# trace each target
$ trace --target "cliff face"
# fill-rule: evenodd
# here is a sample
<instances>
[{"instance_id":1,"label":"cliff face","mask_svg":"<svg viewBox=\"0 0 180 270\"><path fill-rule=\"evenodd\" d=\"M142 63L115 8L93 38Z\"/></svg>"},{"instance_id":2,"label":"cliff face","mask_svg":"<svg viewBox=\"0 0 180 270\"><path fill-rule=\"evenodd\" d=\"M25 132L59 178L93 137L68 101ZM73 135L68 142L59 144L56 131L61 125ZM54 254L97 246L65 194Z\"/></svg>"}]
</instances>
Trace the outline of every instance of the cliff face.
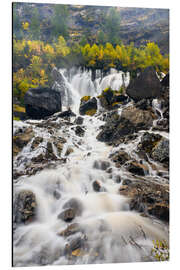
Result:
<instances>
[{"instance_id":1,"label":"cliff face","mask_svg":"<svg viewBox=\"0 0 180 270\"><path fill-rule=\"evenodd\" d=\"M159 46L162 53L169 53L169 10L167 9L134 8L117 7L116 9L119 13L120 19L120 29L118 34L123 43L127 44L134 41L135 46L143 45L147 40L156 42ZM104 24L104 20L110 9L110 7L96 6L82 6L78 5L70 6L69 4L68 30L69 28L70 37L72 41L79 41L84 34L91 36L92 41L95 41L97 33L101 30ZM53 5L51 4L26 4L31 8L37 7L41 22L46 22L43 26L43 30L45 34L50 32L51 30L50 20L54 14ZM18 13L21 21L30 20L30 16L26 14L24 4L18 5Z\"/></svg>"}]
</instances>

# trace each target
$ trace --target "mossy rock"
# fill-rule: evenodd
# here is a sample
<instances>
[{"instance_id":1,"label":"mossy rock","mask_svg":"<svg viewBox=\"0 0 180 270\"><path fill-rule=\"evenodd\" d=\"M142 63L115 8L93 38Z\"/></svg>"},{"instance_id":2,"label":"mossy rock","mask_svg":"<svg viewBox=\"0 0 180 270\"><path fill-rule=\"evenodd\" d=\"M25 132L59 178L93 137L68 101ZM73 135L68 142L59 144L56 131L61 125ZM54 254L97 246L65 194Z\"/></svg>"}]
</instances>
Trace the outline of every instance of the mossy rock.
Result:
<instances>
[{"instance_id":1,"label":"mossy rock","mask_svg":"<svg viewBox=\"0 0 180 270\"><path fill-rule=\"evenodd\" d=\"M91 96L83 96L81 99L81 104L88 101L89 99L90 101Z\"/></svg>"},{"instance_id":2,"label":"mossy rock","mask_svg":"<svg viewBox=\"0 0 180 270\"><path fill-rule=\"evenodd\" d=\"M97 110L97 99L94 97L89 99L85 102L84 100L83 103L81 98L81 102L80 106L79 111L81 115L89 115L91 116L95 114Z\"/></svg>"},{"instance_id":3,"label":"mossy rock","mask_svg":"<svg viewBox=\"0 0 180 270\"><path fill-rule=\"evenodd\" d=\"M95 109L91 109L87 111L86 112L85 114L90 116L94 116L92 115L96 114L97 110Z\"/></svg>"}]
</instances>

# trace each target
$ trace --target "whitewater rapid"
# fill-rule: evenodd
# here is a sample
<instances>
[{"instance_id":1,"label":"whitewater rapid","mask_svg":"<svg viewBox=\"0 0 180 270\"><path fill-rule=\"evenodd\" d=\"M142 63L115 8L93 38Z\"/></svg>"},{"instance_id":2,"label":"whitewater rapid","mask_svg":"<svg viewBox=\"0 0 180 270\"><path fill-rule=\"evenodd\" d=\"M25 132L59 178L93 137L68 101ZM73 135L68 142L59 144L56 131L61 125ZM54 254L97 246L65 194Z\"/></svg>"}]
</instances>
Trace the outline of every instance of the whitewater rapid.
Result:
<instances>
[{"instance_id":1,"label":"whitewater rapid","mask_svg":"<svg viewBox=\"0 0 180 270\"><path fill-rule=\"evenodd\" d=\"M101 142L97 141L96 137L104 123L100 117L83 116L84 121L82 126L85 131L84 137L80 137L74 133L74 129L76 125L74 124L75 117L71 117L70 121L72 125L65 125L61 129L57 130L55 136L65 138L66 142L63 146L61 157L67 159L66 163L57 166L53 169L45 169L38 173L32 176L25 176L18 178L14 184L14 195L24 190L32 191L35 195L37 202L37 209L36 220L28 224L22 224L16 227L14 232L13 249L13 262L14 266L56 265L75 264L102 263L151 261L155 258L150 254L153 247L153 240L164 240L168 241L168 231L167 226L154 218L153 219L142 217L138 212L130 211L128 198L119 194L119 190L122 184L121 182L117 181L117 177L124 179L130 177L129 173L125 170L116 168L109 158L110 154L123 147L131 156L135 155L136 147L140 139L140 136L127 145L122 144L117 148L113 148ZM79 223L83 230L64 238L60 233L66 229L69 224L57 217L63 211L63 207L70 199L76 199L82 207L82 213L76 216L70 224ZM20 122L19 120L14 122L14 131L24 127L32 127L36 136L42 136L44 139L41 146L45 146L51 135L45 128L43 129L33 125L33 123L42 123L41 120ZM80 254L69 257L64 253L64 249L71 241L83 236L87 236L85 241L88 246ZM84 74L85 77L81 78L79 72L67 83L73 93L79 86L78 96L84 95L83 90L88 92L88 74ZM28 144L17 157L14 166L20 170L31 161L33 155L38 154L31 149L32 140ZM117 73L108 75L107 84L102 80L102 87L111 86L111 79L119 88L120 83L116 79L112 80L112 76L117 76ZM98 181L101 187L100 192L96 192L93 187L93 181ZM92 91L94 96L100 92L100 85ZM66 152L69 147L73 148L73 152L67 157ZM108 164L106 169L101 169L102 163ZM35 151L44 152L44 147L40 147ZM56 124L61 123L62 119L53 120ZM60 195L59 199L54 196L55 192ZM108 172L108 168L112 170L113 174ZM83 80L86 80L87 84L83 84ZM119 114L121 114L122 109L119 109ZM150 175L154 174L153 170ZM76 109L78 105L76 102ZM66 80L68 79L63 75Z\"/></svg>"}]
</instances>

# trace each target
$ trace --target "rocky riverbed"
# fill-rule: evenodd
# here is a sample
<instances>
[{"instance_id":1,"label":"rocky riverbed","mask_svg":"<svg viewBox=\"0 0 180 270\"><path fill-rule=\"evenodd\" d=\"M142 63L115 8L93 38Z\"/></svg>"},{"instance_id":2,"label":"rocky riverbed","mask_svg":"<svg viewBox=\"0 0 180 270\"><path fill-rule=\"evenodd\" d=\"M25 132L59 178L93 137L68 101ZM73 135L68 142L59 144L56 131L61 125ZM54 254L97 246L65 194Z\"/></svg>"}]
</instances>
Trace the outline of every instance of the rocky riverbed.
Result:
<instances>
[{"instance_id":1,"label":"rocky riverbed","mask_svg":"<svg viewBox=\"0 0 180 270\"><path fill-rule=\"evenodd\" d=\"M165 82L159 82L157 98L153 88L153 96L143 97L137 100L131 97L131 93L123 95L109 88L100 95L95 97L85 97L81 99L79 110L80 114L72 111L58 112L41 120L29 119L22 121L14 121L13 150L13 185L14 197L13 224L13 256L14 266L22 266L100 263L151 261L157 260L151 253L153 246L153 240L166 241L168 244L169 200L169 114L169 85ZM147 83L143 76L143 84Z\"/></svg>"}]
</instances>

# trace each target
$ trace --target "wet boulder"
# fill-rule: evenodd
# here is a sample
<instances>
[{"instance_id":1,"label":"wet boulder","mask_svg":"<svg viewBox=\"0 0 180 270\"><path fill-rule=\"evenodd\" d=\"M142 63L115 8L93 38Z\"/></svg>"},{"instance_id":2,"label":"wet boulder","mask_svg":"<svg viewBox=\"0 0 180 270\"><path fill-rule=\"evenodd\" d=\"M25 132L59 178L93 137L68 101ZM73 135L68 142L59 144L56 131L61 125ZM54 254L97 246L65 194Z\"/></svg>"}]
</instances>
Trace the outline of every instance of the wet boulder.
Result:
<instances>
[{"instance_id":1,"label":"wet boulder","mask_svg":"<svg viewBox=\"0 0 180 270\"><path fill-rule=\"evenodd\" d=\"M24 97L24 102L26 110L26 113L29 118L36 119L42 119L46 117L48 117L57 112L61 111L62 107L61 106L61 96L60 92L49 88L32 88L27 91Z\"/></svg>"},{"instance_id":2,"label":"wet boulder","mask_svg":"<svg viewBox=\"0 0 180 270\"><path fill-rule=\"evenodd\" d=\"M66 222L70 222L74 219L76 215L75 214L75 210L73 208L69 208L65 210L60 213L57 218L60 219L64 220Z\"/></svg>"},{"instance_id":3,"label":"wet boulder","mask_svg":"<svg viewBox=\"0 0 180 270\"><path fill-rule=\"evenodd\" d=\"M64 118L75 117L76 115L70 108L66 111L64 111L58 114L57 117L62 118Z\"/></svg>"},{"instance_id":4,"label":"wet boulder","mask_svg":"<svg viewBox=\"0 0 180 270\"><path fill-rule=\"evenodd\" d=\"M76 216L80 216L81 215L83 210L83 206L80 200L79 200L75 198L72 198L66 202L63 206L63 209L69 208L73 209L73 211Z\"/></svg>"},{"instance_id":5,"label":"wet boulder","mask_svg":"<svg viewBox=\"0 0 180 270\"><path fill-rule=\"evenodd\" d=\"M41 142L42 144L43 138L38 136L36 137L35 137L32 143L31 148L33 150L38 147Z\"/></svg>"},{"instance_id":6,"label":"wet boulder","mask_svg":"<svg viewBox=\"0 0 180 270\"><path fill-rule=\"evenodd\" d=\"M31 141L34 135L33 129L28 127L28 128L21 130L21 132L19 132L14 136L13 137L13 156L16 156L23 148L24 147Z\"/></svg>"},{"instance_id":7,"label":"wet boulder","mask_svg":"<svg viewBox=\"0 0 180 270\"><path fill-rule=\"evenodd\" d=\"M80 137L83 137L85 132L85 131L82 127L78 125L79 126L76 126L75 130L75 134Z\"/></svg>"},{"instance_id":8,"label":"wet boulder","mask_svg":"<svg viewBox=\"0 0 180 270\"><path fill-rule=\"evenodd\" d=\"M130 201L129 205L131 210L135 210L139 212L144 216L150 216L152 215L161 220L164 221L168 222L169 220L169 189L167 185L162 185L157 183L153 181L146 181L141 180L137 180L126 183L128 185L122 185L119 190L120 194L129 197Z\"/></svg>"},{"instance_id":9,"label":"wet boulder","mask_svg":"<svg viewBox=\"0 0 180 270\"><path fill-rule=\"evenodd\" d=\"M128 96L122 95L119 91L113 90L112 90L110 86L102 91L101 95L98 96L98 98L102 107L108 110L112 110L118 107L122 104L126 104L128 101Z\"/></svg>"},{"instance_id":10,"label":"wet boulder","mask_svg":"<svg viewBox=\"0 0 180 270\"><path fill-rule=\"evenodd\" d=\"M154 160L158 161L167 165L169 164L169 140L165 138L162 138L156 145L153 149L152 153L151 155Z\"/></svg>"},{"instance_id":11,"label":"wet boulder","mask_svg":"<svg viewBox=\"0 0 180 270\"><path fill-rule=\"evenodd\" d=\"M122 150L118 150L120 151L115 151L117 152L113 153L109 156L114 163L115 161L116 167L120 167L126 162L131 159L129 158L131 157L127 154L128 153Z\"/></svg>"},{"instance_id":12,"label":"wet boulder","mask_svg":"<svg viewBox=\"0 0 180 270\"><path fill-rule=\"evenodd\" d=\"M93 189L94 191L99 192L100 192L101 188L101 185L100 184L97 180L92 183Z\"/></svg>"},{"instance_id":13,"label":"wet boulder","mask_svg":"<svg viewBox=\"0 0 180 270\"><path fill-rule=\"evenodd\" d=\"M141 138L141 140L139 144L138 145L138 150L141 151L145 151L147 153L151 154L152 150L161 139L162 137L161 135L153 133L145 132Z\"/></svg>"},{"instance_id":14,"label":"wet boulder","mask_svg":"<svg viewBox=\"0 0 180 270\"><path fill-rule=\"evenodd\" d=\"M15 194L14 208L13 212L14 218L15 223L28 223L34 220L35 220L37 207L37 203L35 194L32 191L24 190L22 191L20 191L16 196Z\"/></svg>"},{"instance_id":15,"label":"wet boulder","mask_svg":"<svg viewBox=\"0 0 180 270\"><path fill-rule=\"evenodd\" d=\"M138 163L140 162L133 161L131 161L126 164L126 169L130 172L135 175L143 176L147 174L148 172L149 171L147 166L143 164Z\"/></svg>"},{"instance_id":16,"label":"wet boulder","mask_svg":"<svg viewBox=\"0 0 180 270\"><path fill-rule=\"evenodd\" d=\"M79 223L75 223L68 225L66 229L58 233L59 236L67 237L74 234L78 232L82 232L83 230L80 225Z\"/></svg>"},{"instance_id":17,"label":"wet boulder","mask_svg":"<svg viewBox=\"0 0 180 270\"><path fill-rule=\"evenodd\" d=\"M93 166L93 168L97 169L104 170L108 169L110 166L110 162L101 160L95 160Z\"/></svg>"},{"instance_id":18,"label":"wet boulder","mask_svg":"<svg viewBox=\"0 0 180 270\"><path fill-rule=\"evenodd\" d=\"M84 120L84 118L80 116L79 116L75 119L74 124L78 125L82 125Z\"/></svg>"},{"instance_id":19,"label":"wet boulder","mask_svg":"<svg viewBox=\"0 0 180 270\"><path fill-rule=\"evenodd\" d=\"M126 108L122 111L121 115L115 114L115 119L111 118L109 118L104 126L102 126L100 133L96 136L99 141L105 142L110 144L115 143L121 139L122 137L126 137L141 130L145 130L150 128L152 126L153 120L155 117L152 113L151 111L138 109L134 106L131 106Z\"/></svg>"},{"instance_id":20,"label":"wet boulder","mask_svg":"<svg viewBox=\"0 0 180 270\"><path fill-rule=\"evenodd\" d=\"M146 152L153 160L160 162L166 166L168 166L169 162L169 140L165 138L158 134L151 133L145 132L147 133L144 133L139 144L138 145L138 151L140 151L136 153Z\"/></svg>"},{"instance_id":21,"label":"wet boulder","mask_svg":"<svg viewBox=\"0 0 180 270\"><path fill-rule=\"evenodd\" d=\"M126 90L127 95L136 101L143 99L151 98L155 98L159 97L161 92L162 88L161 84L156 74L156 72L154 68L152 67L148 67L136 78L131 81Z\"/></svg>"},{"instance_id":22,"label":"wet boulder","mask_svg":"<svg viewBox=\"0 0 180 270\"><path fill-rule=\"evenodd\" d=\"M82 115L90 115L90 116L94 115L97 111L97 99L95 97L91 98L90 96L85 96L81 98L81 101L79 109L79 113Z\"/></svg>"}]
</instances>

